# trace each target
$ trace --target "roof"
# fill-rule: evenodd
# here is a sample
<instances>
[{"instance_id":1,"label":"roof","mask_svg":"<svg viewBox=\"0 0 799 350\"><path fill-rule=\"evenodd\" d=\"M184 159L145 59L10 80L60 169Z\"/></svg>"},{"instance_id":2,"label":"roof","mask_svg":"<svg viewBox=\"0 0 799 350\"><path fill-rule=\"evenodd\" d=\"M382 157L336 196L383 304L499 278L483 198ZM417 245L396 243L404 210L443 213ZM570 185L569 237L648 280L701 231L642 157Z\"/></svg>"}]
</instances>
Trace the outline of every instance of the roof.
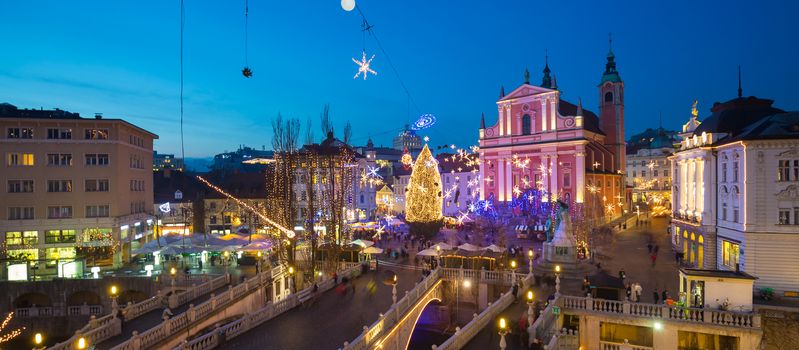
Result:
<instances>
[{"instance_id":1,"label":"roof","mask_svg":"<svg viewBox=\"0 0 799 350\"><path fill-rule=\"evenodd\" d=\"M684 268L680 268L680 272L687 275L694 276L707 277L724 278L728 278L747 279L754 280L758 278L753 276L745 272L741 271L714 270L698 269Z\"/></svg>"},{"instance_id":2,"label":"roof","mask_svg":"<svg viewBox=\"0 0 799 350\"><path fill-rule=\"evenodd\" d=\"M234 196L238 198L251 199L262 199L266 198L266 176L264 172L251 172L241 173L217 172L208 174L205 178L210 182L215 185ZM215 191L207 190L203 188L206 194L206 198L227 198Z\"/></svg>"},{"instance_id":3,"label":"roof","mask_svg":"<svg viewBox=\"0 0 799 350\"><path fill-rule=\"evenodd\" d=\"M344 149L354 154L356 158L363 158L363 156L357 152L350 146L346 144L342 141L334 137L332 132L329 132L326 139L324 139L320 144L309 144L305 145L300 149L300 153L305 153L313 151L315 154L322 155L338 155L342 153L341 150Z\"/></svg>"},{"instance_id":4,"label":"roof","mask_svg":"<svg viewBox=\"0 0 799 350\"><path fill-rule=\"evenodd\" d=\"M120 122L144 133L151 135L154 139L158 139L158 135L144 129L122 119L110 118L105 118L100 116L93 118L82 118L79 113L75 113L66 111L56 108L52 110L37 109L20 109L8 102L0 104L0 118L36 119L63 120L101 122L105 121L114 122Z\"/></svg>"},{"instance_id":5,"label":"roof","mask_svg":"<svg viewBox=\"0 0 799 350\"><path fill-rule=\"evenodd\" d=\"M694 135L700 135L704 132L711 133L726 133L733 137L742 132L742 130L765 117L786 112L782 110L772 107L773 100L759 98L751 96L749 97L739 97L723 103L715 103L711 110L712 114L703 120L701 124L694 130Z\"/></svg>"},{"instance_id":6,"label":"roof","mask_svg":"<svg viewBox=\"0 0 799 350\"><path fill-rule=\"evenodd\" d=\"M596 133L604 135L606 134L602 131L599 126L599 119L596 114L595 114L589 110L583 108L583 125L586 130ZM558 112L562 115L568 115L575 116L577 113L578 106L560 98Z\"/></svg>"},{"instance_id":7,"label":"roof","mask_svg":"<svg viewBox=\"0 0 799 350\"><path fill-rule=\"evenodd\" d=\"M204 192L204 187L193 175L180 171L168 169L169 170L161 170L153 172L153 180L154 178L153 188L154 202L158 204L168 202L188 202L197 199L199 193ZM179 189L183 194L183 200L176 200L174 196Z\"/></svg>"},{"instance_id":8,"label":"roof","mask_svg":"<svg viewBox=\"0 0 799 350\"><path fill-rule=\"evenodd\" d=\"M743 140L757 140L780 139L799 139L799 112L787 112L768 116L744 128L740 133L735 136L723 139L716 144L723 144Z\"/></svg>"}]
</instances>

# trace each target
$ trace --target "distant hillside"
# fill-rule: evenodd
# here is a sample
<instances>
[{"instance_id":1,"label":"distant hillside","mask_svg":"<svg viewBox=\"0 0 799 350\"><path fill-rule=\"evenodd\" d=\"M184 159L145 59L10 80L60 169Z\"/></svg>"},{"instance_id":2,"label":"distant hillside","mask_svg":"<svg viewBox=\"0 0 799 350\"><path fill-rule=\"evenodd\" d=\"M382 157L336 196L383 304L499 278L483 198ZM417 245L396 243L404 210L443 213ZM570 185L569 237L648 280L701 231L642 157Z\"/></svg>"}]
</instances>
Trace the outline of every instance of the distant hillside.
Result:
<instances>
[{"instance_id":1,"label":"distant hillside","mask_svg":"<svg viewBox=\"0 0 799 350\"><path fill-rule=\"evenodd\" d=\"M185 161L185 166L186 164L187 171L194 172L208 172L208 166L213 163L213 157L195 158L191 157L187 157Z\"/></svg>"}]
</instances>

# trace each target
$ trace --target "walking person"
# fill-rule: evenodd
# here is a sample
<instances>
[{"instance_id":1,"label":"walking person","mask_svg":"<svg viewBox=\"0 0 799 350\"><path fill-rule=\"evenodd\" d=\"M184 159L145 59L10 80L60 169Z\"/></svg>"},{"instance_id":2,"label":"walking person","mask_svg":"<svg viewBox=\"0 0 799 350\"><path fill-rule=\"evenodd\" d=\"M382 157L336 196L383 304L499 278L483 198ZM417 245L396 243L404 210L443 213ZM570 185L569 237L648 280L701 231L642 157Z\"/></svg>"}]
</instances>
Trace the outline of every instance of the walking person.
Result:
<instances>
[{"instance_id":1,"label":"walking person","mask_svg":"<svg viewBox=\"0 0 799 350\"><path fill-rule=\"evenodd\" d=\"M651 255L653 248L653 246L651 242L647 244L648 251Z\"/></svg>"},{"instance_id":2,"label":"walking person","mask_svg":"<svg viewBox=\"0 0 799 350\"><path fill-rule=\"evenodd\" d=\"M651 266L654 267L656 263L657 254L656 256L656 254L652 254L650 257L651 261Z\"/></svg>"},{"instance_id":3,"label":"walking person","mask_svg":"<svg viewBox=\"0 0 799 350\"><path fill-rule=\"evenodd\" d=\"M667 303L666 302L669 297L668 291L664 288L664 290L662 292L662 298L661 298L663 303Z\"/></svg>"},{"instance_id":4,"label":"walking person","mask_svg":"<svg viewBox=\"0 0 799 350\"><path fill-rule=\"evenodd\" d=\"M654 304L658 304L659 302L659 294L656 288L653 292L653 296Z\"/></svg>"}]
</instances>

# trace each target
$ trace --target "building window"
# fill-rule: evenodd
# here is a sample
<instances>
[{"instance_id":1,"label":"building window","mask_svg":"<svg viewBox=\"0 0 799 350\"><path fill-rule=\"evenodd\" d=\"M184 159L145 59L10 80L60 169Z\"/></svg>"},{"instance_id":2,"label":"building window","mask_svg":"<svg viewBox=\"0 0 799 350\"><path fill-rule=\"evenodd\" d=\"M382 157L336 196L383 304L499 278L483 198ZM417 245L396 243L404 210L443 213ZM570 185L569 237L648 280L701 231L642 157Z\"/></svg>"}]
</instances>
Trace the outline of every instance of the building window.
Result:
<instances>
[{"instance_id":1,"label":"building window","mask_svg":"<svg viewBox=\"0 0 799 350\"><path fill-rule=\"evenodd\" d=\"M739 262L739 244L724 240L722 242L722 247L723 265L734 269Z\"/></svg>"},{"instance_id":2,"label":"building window","mask_svg":"<svg viewBox=\"0 0 799 350\"><path fill-rule=\"evenodd\" d=\"M72 137L72 130L67 128L49 128L48 130L47 139L71 139Z\"/></svg>"},{"instance_id":3,"label":"building window","mask_svg":"<svg viewBox=\"0 0 799 350\"><path fill-rule=\"evenodd\" d=\"M786 209L780 208L779 211L778 224L782 225L786 225L790 224L790 219L791 209Z\"/></svg>"},{"instance_id":4,"label":"building window","mask_svg":"<svg viewBox=\"0 0 799 350\"><path fill-rule=\"evenodd\" d=\"M647 174L645 170L642 170L641 172L641 176L644 177L648 176L645 174Z\"/></svg>"},{"instance_id":5,"label":"building window","mask_svg":"<svg viewBox=\"0 0 799 350\"><path fill-rule=\"evenodd\" d=\"M8 246L22 245L22 232L18 231L11 231L9 232L5 232L5 244Z\"/></svg>"},{"instance_id":6,"label":"building window","mask_svg":"<svg viewBox=\"0 0 799 350\"><path fill-rule=\"evenodd\" d=\"M73 214L72 206L48 206L48 219L57 219L72 218Z\"/></svg>"},{"instance_id":7,"label":"building window","mask_svg":"<svg viewBox=\"0 0 799 350\"><path fill-rule=\"evenodd\" d=\"M76 243L76 230L46 230L45 233L45 244L71 243Z\"/></svg>"},{"instance_id":8,"label":"building window","mask_svg":"<svg viewBox=\"0 0 799 350\"><path fill-rule=\"evenodd\" d=\"M9 231L5 233L5 241L6 245L34 245L38 244L38 231Z\"/></svg>"},{"instance_id":9,"label":"building window","mask_svg":"<svg viewBox=\"0 0 799 350\"><path fill-rule=\"evenodd\" d=\"M7 153L7 166L34 166L34 154L30 153Z\"/></svg>"},{"instance_id":10,"label":"building window","mask_svg":"<svg viewBox=\"0 0 799 350\"><path fill-rule=\"evenodd\" d=\"M107 140L109 135L108 129L85 129L85 139L90 140Z\"/></svg>"},{"instance_id":11,"label":"building window","mask_svg":"<svg viewBox=\"0 0 799 350\"><path fill-rule=\"evenodd\" d=\"M633 171L632 174L633 177L636 177L637 176L637 172L635 171Z\"/></svg>"},{"instance_id":12,"label":"building window","mask_svg":"<svg viewBox=\"0 0 799 350\"><path fill-rule=\"evenodd\" d=\"M653 170L653 175L654 177L658 177L658 170Z\"/></svg>"},{"instance_id":13,"label":"building window","mask_svg":"<svg viewBox=\"0 0 799 350\"><path fill-rule=\"evenodd\" d=\"M732 181L734 182L738 182L739 161L735 161L733 162L732 177Z\"/></svg>"},{"instance_id":14,"label":"building window","mask_svg":"<svg viewBox=\"0 0 799 350\"><path fill-rule=\"evenodd\" d=\"M364 202L364 196L365 195L361 194L359 200L360 198L360 203L363 204Z\"/></svg>"},{"instance_id":15,"label":"building window","mask_svg":"<svg viewBox=\"0 0 799 350\"><path fill-rule=\"evenodd\" d=\"M85 154L85 166L105 166L109 165L109 154Z\"/></svg>"},{"instance_id":16,"label":"building window","mask_svg":"<svg viewBox=\"0 0 799 350\"><path fill-rule=\"evenodd\" d=\"M90 206L86 206L86 217L89 218L105 217L109 217L109 205L92 205Z\"/></svg>"},{"instance_id":17,"label":"building window","mask_svg":"<svg viewBox=\"0 0 799 350\"><path fill-rule=\"evenodd\" d=\"M525 135L531 134L531 117L528 115L524 115L522 118L522 134Z\"/></svg>"},{"instance_id":18,"label":"building window","mask_svg":"<svg viewBox=\"0 0 799 350\"><path fill-rule=\"evenodd\" d=\"M86 179L85 182L85 192L109 192L109 180L105 179Z\"/></svg>"},{"instance_id":19,"label":"building window","mask_svg":"<svg viewBox=\"0 0 799 350\"><path fill-rule=\"evenodd\" d=\"M72 154L47 154L47 166L72 166Z\"/></svg>"},{"instance_id":20,"label":"building window","mask_svg":"<svg viewBox=\"0 0 799 350\"><path fill-rule=\"evenodd\" d=\"M606 92L604 96L604 102L612 102L613 100L613 96L612 92Z\"/></svg>"},{"instance_id":21,"label":"building window","mask_svg":"<svg viewBox=\"0 0 799 350\"><path fill-rule=\"evenodd\" d=\"M232 219L231 215L224 215L223 218L223 224L230 224L232 223Z\"/></svg>"},{"instance_id":22,"label":"building window","mask_svg":"<svg viewBox=\"0 0 799 350\"><path fill-rule=\"evenodd\" d=\"M722 214L721 212L722 219L723 221L727 221L727 211L728 207L727 203L723 203L722 206Z\"/></svg>"},{"instance_id":23,"label":"building window","mask_svg":"<svg viewBox=\"0 0 799 350\"><path fill-rule=\"evenodd\" d=\"M8 180L8 193L32 193L34 190L34 184L33 180Z\"/></svg>"},{"instance_id":24,"label":"building window","mask_svg":"<svg viewBox=\"0 0 799 350\"><path fill-rule=\"evenodd\" d=\"M790 181L790 175L791 171L790 166L791 161L789 160L779 160L778 164L777 181L781 181L782 182L786 181ZM799 180L799 179L799 178L794 178Z\"/></svg>"},{"instance_id":25,"label":"building window","mask_svg":"<svg viewBox=\"0 0 799 350\"><path fill-rule=\"evenodd\" d=\"M569 173L565 173L563 176L563 186L569 188L567 187L571 187L570 176L570 174Z\"/></svg>"},{"instance_id":26,"label":"building window","mask_svg":"<svg viewBox=\"0 0 799 350\"><path fill-rule=\"evenodd\" d=\"M72 192L72 180L48 180L48 192Z\"/></svg>"},{"instance_id":27,"label":"building window","mask_svg":"<svg viewBox=\"0 0 799 350\"><path fill-rule=\"evenodd\" d=\"M8 128L7 138L12 139L32 139L33 137L33 129L31 128Z\"/></svg>"},{"instance_id":28,"label":"building window","mask_svg":"<svg viewBox=\"0 0 799 350\"><path fill-rule=\"evenodd\" d=\"M130 180L130 190L136 192L141 192L145 190L144 185L144 181L142 180Z\"/></svg>"},{"instance_id":29,"label":"building window","mask_svg":"<svg viewBox=\"0 0 799 350\"><path fill-rule=\"evenodd\" d=\"M728 181L727 180L727 163L722 163L721 177L721 181L724 182Z\"/></svg>"},{"instance_id":30,"label":"building window","mask_svg":"<svg viewBox=\"0 0 799 350\"><path fill-rule=\"evenodd\" d=\"M217 216L215 215L211 215L209 218L210 224L213 225L217 224Z\"/></svg>"},{"instance_id":31,"label":"building window","mask_svg":"<svg viewBox=\"0 0 799 350\"><path fill-rule=\"evenodd\" d=\"M34 219L34 207L8 207L8 220L30 220Z\"/></svg>"}]
</instances>

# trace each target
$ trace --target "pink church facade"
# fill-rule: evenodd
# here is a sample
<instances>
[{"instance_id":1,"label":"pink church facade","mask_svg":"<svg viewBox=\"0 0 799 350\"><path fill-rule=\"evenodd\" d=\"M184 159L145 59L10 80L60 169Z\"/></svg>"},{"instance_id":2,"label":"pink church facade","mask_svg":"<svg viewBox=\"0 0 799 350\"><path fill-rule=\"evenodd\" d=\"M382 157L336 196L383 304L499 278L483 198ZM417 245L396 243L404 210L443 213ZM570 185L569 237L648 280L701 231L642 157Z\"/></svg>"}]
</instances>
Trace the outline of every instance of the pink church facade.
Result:
<instances>
[{"instance_id":1,"label":"pink church facade","mask_svg":"<svg viewBox=\"0 0 799 350\"><path fill-rule=\"evenodd\" d=\"M616 215L621 213L626 203L625 183L623 179L625 166L623 84L615 68L614 56L611 51L598 91L600 98L600 116L582 108L580 102L576 105L561 99L561 94L553 84L547 64L541 86L534 86L529 83L529 73L525 74L526 82L497 101L498 115L496 124L487 128L483 118L479 132L481 188L481 199L492 197L499 202L509 202L528 189L538 189L549 198L558 198L570 204L588 203L608 214Z\"/></svg>"}]
</instances>

